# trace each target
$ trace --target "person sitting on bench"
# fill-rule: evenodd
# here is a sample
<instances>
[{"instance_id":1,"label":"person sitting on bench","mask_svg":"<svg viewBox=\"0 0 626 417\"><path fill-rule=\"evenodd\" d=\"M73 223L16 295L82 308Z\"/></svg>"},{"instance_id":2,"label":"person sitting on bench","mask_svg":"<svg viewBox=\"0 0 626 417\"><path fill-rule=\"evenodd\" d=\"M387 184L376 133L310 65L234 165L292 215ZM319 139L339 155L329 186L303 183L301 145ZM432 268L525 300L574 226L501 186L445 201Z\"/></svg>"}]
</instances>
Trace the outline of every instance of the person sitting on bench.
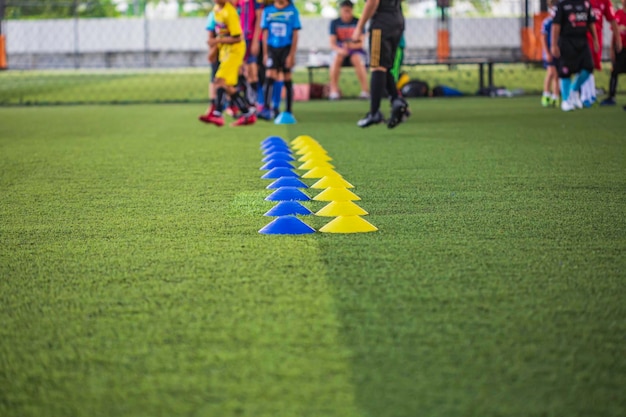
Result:
<instances>
[{"instance_id":1,"label":"person sitting on bench","mask_svg":"<svg viewBox=\"0 0 626 417\"><path fill-rule=\"evenodd\" d=\"M363 47L364 33L361 36L359 42L351 41L353 32L357 26L358 20L353 13L353 3L349 0L343 0L340 4L340 16L331 22L330 27L330 43L332 51L332 57L330 69L330 88L329 99L336 100L340 98L339 87L339 81L340 71L342 66L350 66L354 67L357 77L361 86L361 92L358 98L369 99L367 79L367 75L365 63L366 53Z\"/></svg>"}]
</instances>

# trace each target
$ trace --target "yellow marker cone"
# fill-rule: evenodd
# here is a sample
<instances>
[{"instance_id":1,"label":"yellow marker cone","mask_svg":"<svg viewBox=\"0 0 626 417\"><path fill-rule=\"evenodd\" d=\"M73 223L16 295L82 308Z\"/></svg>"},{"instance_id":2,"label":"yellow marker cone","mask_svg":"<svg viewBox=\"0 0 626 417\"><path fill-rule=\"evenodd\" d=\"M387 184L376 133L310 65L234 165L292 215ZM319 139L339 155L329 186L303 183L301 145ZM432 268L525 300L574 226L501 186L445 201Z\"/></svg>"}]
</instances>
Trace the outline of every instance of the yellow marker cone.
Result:
<instances>
[{"instance_id":1,"label":"yellow marker cone","mask_svg":"<svg viewBox=\"0 0 626 417\"><path fill-rule=\"evenodd\" d=\"M305 162L312 159L327 161L332 161L332 158L325 152L319 152L313 151L303 155L299 158L298 159L299 162Z\"/></svg>"},{"instance_id":2,"label":"yellow marker cone","mask_svg":"<svg viewBox=\"0 0 626 417\"><path fill-rule=\"evenodd\" d=\"M312 143L317 143L317 141L313 138L307 135L302 135L297 137L290 142L294 147L302 147L307 144Z\"/></svg>"},{"instance_id":3,"label":"yellow marker cone","mask_svg":"<svg viewBox=\"0 0 626 417\"><path fill-rule=\"evenodd\" d=\"M310 152L315 152L320 153L327 154L326 150L320 145L314 144L307 144L306 146L299 148L296 152L297 155L304 155Z\"/></svg>"},{"instance_id":4,"label":"yellow marker cone","mask_svg":"<svg viewBox=\"0 0 626 417\"><path fill-rule=\"evenodd\" d=\"M314 214L317 216L326 217L351 216L359 216L366 215L369 213L352 201L332 201L324 207Z\"/></svg>"},{"instance_id":5,"label":"yellow marker cone","mask_svg":"<svg viewBox=\"0 0 626 417\"><path fill-rule=\"evenodd\" d=\"M335 168L335 166L326 161L312 159L307 161L298 167L297 169L302 170L310 170L314 168Z\"/></svg>"},{"instance_id":6,"label":"yellow marker cone","mask_svg":"<svg viewBox=\"0 0 626 417\"><path fill-rule=\"evenodd\" d=\"M314 197L313 196L313 200L320 201L357 201L362 199L347 188L336 188L332 187L324 190Z\"/></svg>"},{"instance_id":7,"label":"yellow marker cone","mask_svg":"<svg viewBox=\"0 0 626 417\"><path fill-rule=\"evenodd\" d=\"M337 176L328 176L322 178L309 187L315 189L324 189L332 187L337 188L354 188L354 186L350 183L341 177Z\"/></svg>"},{"instance_id":8,"label":"yellow marker cone","mask_svg":"<svg viewBox=\"0 0 626 417\"><path fill-rule=\"evenodd\" d=\"M356 233L373 232L378 230L378 228L359 216L339 216L327 224L318 230L321 232L326 233Z\"/></svg>"},{"instance_id":9,"label":"yellow marker cone","mask_svg":"<svg viewBox=\"0 0 626 417\"><path fill-rule=\"evenodd\" d=\"M302 178L310 178L317 179L322 178L326 176L337 176L341 177L342 176L333 169L328 167L324 168L318 167L319 168L314 168L302 175Z\"/></svg>"}]
</instances>

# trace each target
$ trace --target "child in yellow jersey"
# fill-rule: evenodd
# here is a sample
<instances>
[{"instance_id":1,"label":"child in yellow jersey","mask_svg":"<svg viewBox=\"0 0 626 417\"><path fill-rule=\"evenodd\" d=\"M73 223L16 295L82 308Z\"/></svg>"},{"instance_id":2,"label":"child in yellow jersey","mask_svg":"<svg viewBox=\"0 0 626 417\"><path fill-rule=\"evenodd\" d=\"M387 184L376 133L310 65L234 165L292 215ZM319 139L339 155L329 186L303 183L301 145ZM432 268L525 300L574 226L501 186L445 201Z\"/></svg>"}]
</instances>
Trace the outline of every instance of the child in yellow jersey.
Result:
<instances>
[{"instance_id":1,"label":"child in yellow jersey","mask_svg":"<svg viewBox=\"0 0 626 417\"><path fill-rule=\"evenodd\" d=\"M226 94L239 109L242 115L231 125L236 126L253 124L256 120L254 109L250 107L245 96L236 88L240 69L243 63L246 47L242 35L242 28L237 11L229 0L215 0L214 14L215 18L215 37L208 39L209 48L217 46L219 51L219 67L215 76L215 85L217 89L216 103L222 103ZM220 110L213 104L208 112L200 117L201 121L223 127L224 121Z\"/></svg>"}]
</instances>

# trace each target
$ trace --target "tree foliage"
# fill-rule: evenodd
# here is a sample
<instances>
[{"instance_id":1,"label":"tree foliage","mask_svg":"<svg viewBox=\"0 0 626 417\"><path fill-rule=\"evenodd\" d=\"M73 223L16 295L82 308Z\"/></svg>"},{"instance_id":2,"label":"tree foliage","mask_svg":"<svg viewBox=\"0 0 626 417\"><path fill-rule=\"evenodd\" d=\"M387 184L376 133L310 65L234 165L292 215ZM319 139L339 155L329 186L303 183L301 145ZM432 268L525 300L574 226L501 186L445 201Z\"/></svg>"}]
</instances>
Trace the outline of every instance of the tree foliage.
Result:
<instances>
[{"instance_id":1,"label":"tree foliage","mask_svg":"<svg viewBox=\"0 0 626 417\"><path fill-rule=\"evenodd\" d=\"M115 17L120 15L115 6L112 0L91 0L87 1L81 0L45 0L23 1L14 1L8 0L5 12L5 19L47 19L66 18L81 17L85 18L90 17Z\"/></svg>"}]
</instances>

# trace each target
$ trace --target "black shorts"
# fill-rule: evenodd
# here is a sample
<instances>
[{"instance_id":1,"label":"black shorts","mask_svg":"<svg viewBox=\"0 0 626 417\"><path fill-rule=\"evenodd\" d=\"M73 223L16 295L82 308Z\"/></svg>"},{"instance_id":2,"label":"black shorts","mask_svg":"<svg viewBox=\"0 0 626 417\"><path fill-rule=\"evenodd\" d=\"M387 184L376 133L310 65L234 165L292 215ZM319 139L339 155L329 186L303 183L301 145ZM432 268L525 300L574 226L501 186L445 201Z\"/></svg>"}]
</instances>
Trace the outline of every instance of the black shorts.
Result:
<instances>
[{"instance_id":1,"label":"black shorts","mask_svg":"<svg viewBox=\"0 0 626 417\"><path fill-rule=\"evenodd\" d=\"M613 64L613 68L612 72L616 74L619 74L626 73L626 49L622 49L621 53L616 53L615 60Z\"/></svg>"},{"instance_id":2,"label":"black shorts","mask_svg":"<svg viewBox=\"0 0 626 417\"><path fill-rule=\"evenodd\" d=\"M394 26L386 24L384 25L372 24L370 31L370 37L369 41L370 51L370 68L382 67L388 69L393 67L397 50L401 40L404 29L404 25L401 21L400 24Z\"/></svg>"},{"instance_id":3,"label":"black shorts","mask_svg":"<svg viewBox=\"0 0 626 417\"><path fill-rule=\"evenodd\" d=\"M283 47L276 48L268 46L267 56L268 56L267 62L265 64L267 69L277 70L280 72L289 72L292 68L287 68L286 63L288 57L291 51L291 45Z\"/></svg>"},{"instance_id":4,"label":"black shorts","mask_svg":"<svg viewBox=\"0 0 626 417\"><path fill-rule=\"evenodd\" d=\"M568 78L572 75L581 72L582 70L586 70L591 73L594 69L594 65L589 45L586 38L579 39L577 38L573 38L561 37L559 40L560 56L557 65L558 74L560 78Z\"/></svg>"}]
</instances>

